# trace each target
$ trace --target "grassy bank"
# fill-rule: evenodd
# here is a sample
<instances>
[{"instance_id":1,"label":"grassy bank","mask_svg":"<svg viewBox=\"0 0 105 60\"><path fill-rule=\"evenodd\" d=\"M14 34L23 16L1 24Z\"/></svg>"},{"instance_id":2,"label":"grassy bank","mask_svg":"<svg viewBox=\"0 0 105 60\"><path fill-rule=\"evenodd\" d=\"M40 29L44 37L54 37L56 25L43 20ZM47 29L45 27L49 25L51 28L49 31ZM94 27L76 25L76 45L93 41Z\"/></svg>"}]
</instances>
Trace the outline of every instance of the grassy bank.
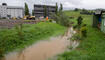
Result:
<instances>
[{"instance_id":1,"label":"grassy bank","mask_svg":"<svg viewBox=\"0 0 105 60\"><path fill-rule=\"evenodd\" d=\"M17 32L17 29L13 28L15 29L8 29L10 30L6 29L0 30L0 50L1 48L3 52L6 53L13 51L17 49L22 49L40 40L43 40L52 36L56 36L62 34L66 31L66 27L53 23L47 22L41 22L37 24L35 24L23 25L22 33L23 35L22 34L22 39L21 41Z\"/></svg>"},{"instance_id":2,"label":"grassy bank","mask_svg":"<svg viewBox=\"0 0 105 60\"><path fill-rule=\"evenodd\" d=\"M83 16L84 20L84 21L82 22L87 24L88 31L88 35L86 39L85 37L84 39L80 41L80 45L74 50L73 51L65 52L64 54L60 55L58 60L105 60L105 44L104 46L105 42L105 34L101 32L101 31L97 29L92 27L92 16L90 15L86 16L88 15L82 15L80 16ZM69 12L68 10L68 13L66 12L68 15L71 16L69 15L73 16L71 15L73 14L68 14L69 13L71 13L71 11ZM79 17L80 13L79 15L77 11L77 13L75 12L74 14L78 14ZM74 20L75 22L75 19Z\"/></svg>"}]
</instances>

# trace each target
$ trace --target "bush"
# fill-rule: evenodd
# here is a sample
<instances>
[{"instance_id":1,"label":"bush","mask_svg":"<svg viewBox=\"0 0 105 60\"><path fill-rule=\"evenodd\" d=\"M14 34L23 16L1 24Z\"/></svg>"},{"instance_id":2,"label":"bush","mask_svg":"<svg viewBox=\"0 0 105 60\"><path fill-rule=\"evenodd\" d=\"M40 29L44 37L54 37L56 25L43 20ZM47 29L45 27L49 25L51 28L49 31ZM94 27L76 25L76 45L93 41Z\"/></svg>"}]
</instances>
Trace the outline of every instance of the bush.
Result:
<instances>
[{"instance_id":1,"label":"bush","mask_svg":"<svg viewBox=\"0 0 105 60\"><path fill-rule=\"evenodd\" d=\"M79 9L77 8L75 8L74 11L79 11Z\"/></svg>"},{"instance_id":2,"label":"bush","mask_svg":"<svg viewBox=\"0 0 105 60\"><path fill-rule=\"evenodd\" d=\"M70 26L70 24L69 17L64 14L65 13L61 13L58 15L54 14L53 16L52 14L53 19L59 24L64 26L68 26L66 27Z\"/></svg>"},{"instance_id":3,"label":"bush","mask_svg":"<svg viewBox=\"0 0 105 60\"><path fill-rule=\"evenodd\" d=\"M87 37L87 31L86 24L85 24L81 27L80 32L81 30L81 36L83 37Z\"/></svg>"},{"instance_id":4,"label":"bush","mask_svg":"<svg viewBox=\"0 0 105 60\"><path fill-rule=\"evenodd\" d=\"M78 25L79 27L82 23L83 18L80 16L79 16L77 20Z\"/></svg>"},{"instance_id":5,"label":"bush","mask_svg":"<svg viewBox=\"0 0 105 60\"><path fill-rule=\"evenodd\" d=\"M22 25L24 24L19 24L21 25L17 25L16 28L17 34L20 40L23 40L24 39L23 34L23 30L22 32L23 26Z\"/></svg>"},{"instance_id":6,"label":"bush","mask_svg":"<svg viewBox=\"0 0 105 60\"><path fill-rule=\"evenodd\" d=\"M73 40L81 40L80 34L77 33L73 35L71 39L71 40L75 41Z\"/></svg>"},{"instance_id":7,"label":"bush","mask_svg":"<svg viewBox=\"0 0 105 60\"><path fill-rule=\"evenodd\" d=\"M2 58L4 53L2 48L1 50L0 48L0 58Z\"/></svg>"},{"instance_id":8,"label":"bush","mask_svg":"<svg viewBox=\"0 0 105 60\"><path fill-rule=\"evenodd\" d=\"M72 29L75 29L79 26L76 25L72 27L74 28Z\"/></svg>"},{"instance_id":9,"label":"bush","mask_svg":"<svg viewBox=\"0 0 105 60\"><path fill-rule=\"evenodd\" d=\"M54 20L50 19L49 18L49 22L52 22Z\"/></svg>"}]
</instances>

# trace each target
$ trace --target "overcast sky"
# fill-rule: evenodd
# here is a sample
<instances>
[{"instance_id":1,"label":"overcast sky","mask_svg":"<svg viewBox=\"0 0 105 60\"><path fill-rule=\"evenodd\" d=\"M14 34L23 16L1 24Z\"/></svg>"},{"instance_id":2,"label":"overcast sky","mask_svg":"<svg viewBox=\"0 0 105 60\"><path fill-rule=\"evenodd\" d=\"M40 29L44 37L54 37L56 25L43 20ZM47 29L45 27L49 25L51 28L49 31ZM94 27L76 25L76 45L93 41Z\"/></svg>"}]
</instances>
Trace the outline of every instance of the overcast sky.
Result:
<instances>
[{"instance_id":1,"label":"overcast sky","mask_svg":"<svg viewBox=\"0 0 105 60\"><path fill-rule=\"evenodd\" d=\"M4 2L11 6L23 6L24 8L24 2L28 2L26 3L28 4L30 9L33 9L33 4L42 4L55 5L56 2L61 3L62 3L65 9L76 8L81 8L90 9L101 8L105 8L105 0L0 0L0 4L2 4Z\"/></svg>"}]
</instances>

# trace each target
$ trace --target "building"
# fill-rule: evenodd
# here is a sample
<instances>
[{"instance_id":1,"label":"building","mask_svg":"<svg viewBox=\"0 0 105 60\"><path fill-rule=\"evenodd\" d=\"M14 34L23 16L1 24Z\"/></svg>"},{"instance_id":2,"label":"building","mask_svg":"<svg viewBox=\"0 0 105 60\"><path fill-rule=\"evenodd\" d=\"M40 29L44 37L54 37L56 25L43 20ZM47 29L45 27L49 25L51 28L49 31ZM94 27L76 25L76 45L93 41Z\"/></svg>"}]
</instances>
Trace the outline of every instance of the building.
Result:
<instances>
[{"instance_id":1,"label":"building","mask_svg":"<svg viewBox=\"0 0 105 60\"><path fill-rule=\"evenodd\" d=\"M15 6L7 6L7 4L6 3L2 3L4 4L0 5L0 18L13 18L14 17L19 18L23 18L24 14L24 8L23 7Z\"/></svg>"},{"instance_id":2,"label":"building","mask_svg":"<svg viewBox=\"0 0 105 60\"><path fill-rule=\"evenodd\" d=\"M105 33L105 11L103 10L98 10L94 13L93 18L93 27L97 27L98 28L103 32Z\"/></svg>"},{"instance_id":3,"label":"building","mask_svg":"<svg viewBox=\"0 0 105 60\"><path fill-rule=\"evenodd\" d=\"M46 15L49 16L52 14L55 14L56 6L43 5L36 5L35 3L34 8L34 15L37 17L45 17L45 6L46 8Z\"/></svg>"}]
</instances>

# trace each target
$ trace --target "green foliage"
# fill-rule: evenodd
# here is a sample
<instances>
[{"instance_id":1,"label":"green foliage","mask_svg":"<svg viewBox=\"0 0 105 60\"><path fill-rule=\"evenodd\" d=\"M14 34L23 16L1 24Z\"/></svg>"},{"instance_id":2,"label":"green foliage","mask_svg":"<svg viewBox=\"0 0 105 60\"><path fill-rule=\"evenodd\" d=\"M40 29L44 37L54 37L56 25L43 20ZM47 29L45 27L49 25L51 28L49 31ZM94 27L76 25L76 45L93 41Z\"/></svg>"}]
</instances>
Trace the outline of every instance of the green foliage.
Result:
<instances>
[{"instance_id":1,"label":"green foliage","mask_svg":"<svg viewBox=\"0 0 105 60\"><path fill-rule=\"evenodd\" d=\"M16 28L17 34L20 40L24 40L24 34L22 30L23 28L23 24L19 24L21 25L17 25Z\"/></svg>"},{"instance_id":2,"label":"green foliage","mask_svg":"<svg viewBox=\"0 0 105 60\"><path fill-rule=\"evenodd\" d=\"M52 16L55 21L59 24L64 26L68 26L66 27L70 26L70 24L69 17L63 13L58 15L55 14Z\"/></svg>"},{"instance_id":3,"label":"green foliage","mask_svg":"<svg viewBox=\"0 0 105 60\"><path fill-rule=\"evenodd\" d=\"M0 58L2 58L4 53L2 48L0 48Z\"/></svg>"},{"instance_id":4,"label":"green foliage","mask_svg":"<svg viewBox=\"0 0 105 60\"><path fill-rule=\"evenodd\" d=\"M45 19L47 15L47 8L48 7L44 6L44 15Z\"/></svg>"},{"instance_id":5,"label":"green foliage","mask_svg":"<svg viewBox=\"0 0 105 60\"><path fill-rule=\"evenodd\" d=\"M32 10L32 16L34 16L34 10Z\"/></svg>"},{"instance_id":6,"label":"green foliage","mask_svg":"<svg viewBox=\"0 0 105 60\"><path fill-rule=\"evenodd\" d=\"M82 9L83 12L88 10L86 10L86 9Z\"/></svg>"},{"instance_id":7,"label":"green foliage","mask_svg":"<svg viewBox=\"0 0 105 60\"><path fill-rule=\"evenodd\" d=\"M39 22L41 23L33 24L29 24L18 26L17 29L8 29L10 30L6 29L0 30L0 49L3 49L4 53L2 54L6 53L5 54L12 51L17 50L23 49L28 46L31 45L40 40L45 40L43 39L48 38L52 36L56 36L61 34L65 34L64 33L66 29L66 28L60 25L54 23L46 22Z\"/></svg>"},{"instance_id":8,"label":"green foliage","mask_svg":"<svg viewBox=\"0 0 105 60\"><path fill-rule=\"evenodd\" d=\"M75 50L64 53L61 55L60 55L58 60L105 60L105 55L104 50L105 52L104 48L105 50L105 34L102 33L102 32L95 28L92 28L91 24L92 26L92 15L82 15L84 19L83 22L85 24L87 24L87 30L88 28L87 33L88 33L86 38L83 39L80 43L80 44ZM72 15L76 17L76 19L79 15L80 16L79 12L66 11L66 14L70 16ZM76 20L73 21L76 23ZM63 56L64 55L66 56Z\"/></svg>"},{"instance_id":9,"label":"green foliage","mask_svg":"<svg viewBox=\"0 0 105 60\"><path fill-rule=\"evenodd\" d=\"M25 15L29 15L29 9L27 3L25 3Z\"/></svg>"},{"instance_id":10,"label":"green foliage","mask_svg":"<svg viewBox=\"0 0 105 60\"><path fill-rule=\"evenodd\" d=\"M79 11L79 9L77 8L75 8L74 11Z\"/></svg>"},{"instance_id":11,"label":"green foliage","mask_svg":"<svg viewBox=\"0 0 105 60\"><path fill-rule=\"evenodd\" d=\"M79 16L77 20L78 26L81 26L83 18L80 16Z\"/></svg>"},{"instance_id":12,"label":"green foliage","mask_svg":"<svg viewBox=\"0 0 105 60\"><path fill-rule=\"evenodd\" d=\"M73 35L71 39L70 37L70 40L74 40L72 41L77 40L81 40L80 34L77 33Z\"/></svg>"},{"instance_id":13,"label":"green foliage","mask_svg":"<svg viewBox=\"0 0 105 60\"><path fill-rule=\"evenodd\" d=\"M57 16L58 12L58 4L56 2L56 8L55 13Z\"/></svg>"},{"instance_id":14,"label":"green foliage","mask_svg":"<svg viewBox=\"0 0 105 60\"><path fill-rule=\"evenodd\" d=\"M49 22L53 22L54 20L53 19L49 19Z\"/></svg>"},{"instance_id":15,"label":"green foliage","mask_svg":"<svg viewBox=\"0 0 105 60\"><path fill-rule=\"evenodd\" d=\"M87 31L86 24L85 24L81 27L80 32L81 30L81 36L83 37L87 37Z\"/></svg>"},{"instance_id":16,"label":"green foliage","mask_svg":"<svg viewBox=\"0 0 105 60\"><path fill-rule=\"evenodd\" d=\"M61 13L63 10L63 6L64 5L60 4L59 12Z\"/></svg>"}]
</instances>

